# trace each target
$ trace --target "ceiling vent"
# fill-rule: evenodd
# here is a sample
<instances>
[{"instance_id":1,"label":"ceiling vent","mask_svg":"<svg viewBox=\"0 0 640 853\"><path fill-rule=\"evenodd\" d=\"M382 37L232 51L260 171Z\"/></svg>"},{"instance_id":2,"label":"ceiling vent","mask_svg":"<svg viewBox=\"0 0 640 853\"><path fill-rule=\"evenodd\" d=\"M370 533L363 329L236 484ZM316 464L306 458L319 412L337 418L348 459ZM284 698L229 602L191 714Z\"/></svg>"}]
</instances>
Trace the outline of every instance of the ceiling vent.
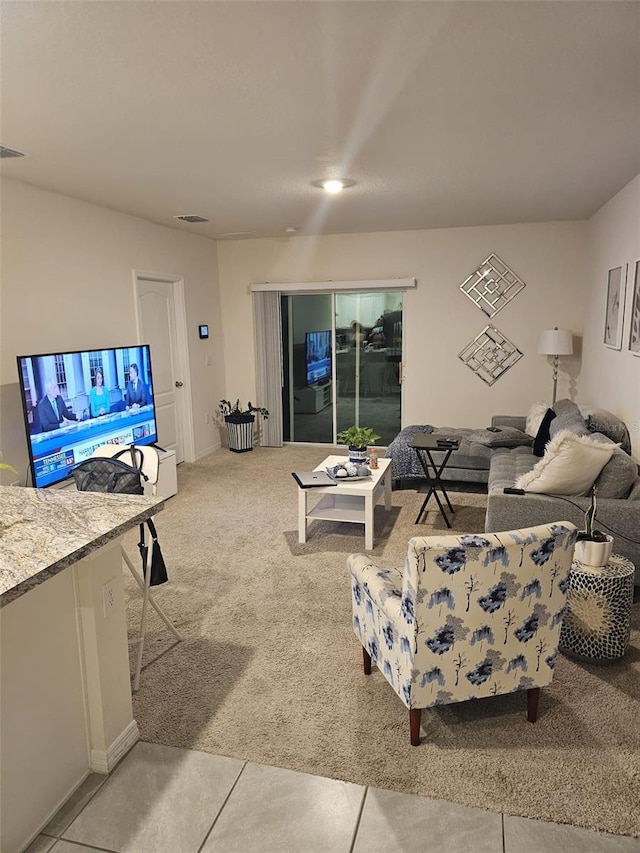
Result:
<instances>
[{"instance_id":1,"label":"ceiling vent","mask_svg":"<svg viewBox=\"0 0 640 853\"><path fill-rule=\"evenodd\" d=\"M197 223L208 222L209 220L203 217L196 215L190 214L192 215L178 215L173 217L173 218L190 223Z\"/></svg>"},{"instance_id":2,"label":"ceiling vent","mask_svg":"<svg viewBox=\"0 0 640 853\"><path fill-rule=\"evenodd\" d=\"M0 145L0 159L11 158L17 158L24 157L25 154L16 150L11 149L7 147Z\"/></svg>"}]
</instances>

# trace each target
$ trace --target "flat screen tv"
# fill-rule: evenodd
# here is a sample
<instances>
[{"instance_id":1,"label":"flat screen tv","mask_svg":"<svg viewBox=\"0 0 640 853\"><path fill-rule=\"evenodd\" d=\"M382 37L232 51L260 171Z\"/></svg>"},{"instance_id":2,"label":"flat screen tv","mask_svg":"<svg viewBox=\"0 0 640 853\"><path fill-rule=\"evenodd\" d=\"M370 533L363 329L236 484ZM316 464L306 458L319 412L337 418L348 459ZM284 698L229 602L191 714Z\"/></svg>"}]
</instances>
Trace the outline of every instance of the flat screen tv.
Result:
<instances>
[{"instance_id":1,"label":"flat screen tv","mask_svg":"<svg viewBox=\"0 0 640 853\"><path fill-rule=\"evenodd\" d=\"M17 361L30 461L32 483L37 488L50 486L72 476L72 467L91 456L97 447L109 443L126 445L133 443L144 445L157 443L157 434L150 352L148 344L128 347L23 356L18 356Z\"/></svg>"},{"instance_id":2,"label":"flat screen tv","mask_svg":"<svg viewBox=\"0 0 640 853\"><path fill-rule=\"evenodd\" d=\"M311 385L315 383L326 381L331 378L331 350L332 346L331 337L331 330L325 331L313 331L305 333L306 379L306 384Z\"/></svg>"}]
</instances>

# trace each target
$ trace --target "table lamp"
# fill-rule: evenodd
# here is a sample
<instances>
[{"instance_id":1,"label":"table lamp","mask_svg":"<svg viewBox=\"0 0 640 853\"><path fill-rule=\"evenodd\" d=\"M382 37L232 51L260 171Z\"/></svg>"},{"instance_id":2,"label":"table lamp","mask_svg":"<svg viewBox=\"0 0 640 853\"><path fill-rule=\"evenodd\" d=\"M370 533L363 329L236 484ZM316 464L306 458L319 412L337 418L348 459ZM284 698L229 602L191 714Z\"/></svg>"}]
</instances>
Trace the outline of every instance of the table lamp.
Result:
<instances>
[{"instance_id":1,"label":"table lamp","mask_svg":"<svg viewBox=\"0 0 640 853\"><path fill-rule=\"evenodd\" d=\"M561 355L569 355L573 354L573 336L571 330L561 330L556 327L551 330L544 330L539 333L537 352L543 355L553 355L553 393L552 406L556 401L557 382L558 372L558 357Z\"/></svg>"}]
</instances>

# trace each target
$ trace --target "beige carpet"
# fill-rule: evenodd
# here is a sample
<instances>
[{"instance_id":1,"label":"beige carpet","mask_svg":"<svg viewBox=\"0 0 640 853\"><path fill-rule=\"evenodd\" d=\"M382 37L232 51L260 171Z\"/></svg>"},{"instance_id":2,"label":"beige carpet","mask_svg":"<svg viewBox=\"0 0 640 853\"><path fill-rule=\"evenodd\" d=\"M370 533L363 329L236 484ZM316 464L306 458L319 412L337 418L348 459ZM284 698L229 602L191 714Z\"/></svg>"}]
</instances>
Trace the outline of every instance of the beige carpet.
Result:
<instances>
[{"instance_id":1,"label":"beige carpet","mask_svg":"<svg viewBox=\"0 0 640 853\"><path fill-rule=\"evenodd\" d=\"M179 466L179 493L156 518L171 580L155 593L186 639L171 649L171 637L156 616L152 621L140 690L134 697L134 712L143 740L194 749L513 814L573 824L621 834L640 835L640 605L635 605L632 648L623 662L607 666L580 665L560 655L553 684L542 692L540 718L534 726L526 722L524 696L516 694L423 711L424 740L418 749L409 746L408 712L377 670L369 679L362 674L360 647L351 629L350 587L345 567L347 553L365 549L362 526L312 521L306 546L297 543L297 492L290 471L311 469L325 455L322 449L285 447L237 455L222 449L201 462ZM439 513L430 511L425 524L413 525L422 496L408 490L394 493L391 513L376 507L377 536L374 554L382 564L402 565L409 536L442 528ZM483 531L485 495L454 493L455 531ZM127 581L131 627L136 627L139 597ZM132 533L126 539L132 555L137 554Z\"/></svg>"}]
</instances>

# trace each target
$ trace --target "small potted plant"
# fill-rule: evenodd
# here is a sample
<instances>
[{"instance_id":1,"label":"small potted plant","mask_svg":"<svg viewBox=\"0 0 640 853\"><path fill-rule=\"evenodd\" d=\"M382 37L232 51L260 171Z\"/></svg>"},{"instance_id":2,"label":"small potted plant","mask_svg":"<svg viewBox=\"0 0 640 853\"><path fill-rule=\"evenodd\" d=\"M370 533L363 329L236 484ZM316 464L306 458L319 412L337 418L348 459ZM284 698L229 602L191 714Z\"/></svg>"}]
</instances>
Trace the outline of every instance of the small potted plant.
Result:
<instances>
[{"instance_id":1,"label":"small potted plant","mask_svg":"<svg viewBox=\"0 0 640 853\"><path fill-rule=\"evenodd\" d=\"M375 441L381 437L374 433L372 428L353 425L349 428L338 433L337 438L337 443L348 445L349 451L349 460L355 462L362 462L366 460L367 452L367 448L375 443Z\"/></svg>"},{"instance_id":2,"label":"small potted plant","mask_svg":"<svg viewBox=\"0 0 640 853\"><path fill-rule=\"evenodd\" d=\"M585 530L578 531L574 554L575 559L586 565L596 567L605 566L608 562L612 552L613 542L613 537L603 533L595 528L597 505L596 487L593 486L590 506L585 515Z\"/></svg>"},{"instance_id":3,"label":"small potted plant","mask_svg":"<svg viewBox=\"0 0 640 853\"><path fill-rule=\"evenodd\" d=\"M238 398L234 404L227 400L220 400L219 409L226 423L229 450L233 452L245 452L253 450L253 432L256 412L267 420L269 412L266 408L254 406L250 400L245 407L241 406Z\"/></svg>"}]
</instances>

